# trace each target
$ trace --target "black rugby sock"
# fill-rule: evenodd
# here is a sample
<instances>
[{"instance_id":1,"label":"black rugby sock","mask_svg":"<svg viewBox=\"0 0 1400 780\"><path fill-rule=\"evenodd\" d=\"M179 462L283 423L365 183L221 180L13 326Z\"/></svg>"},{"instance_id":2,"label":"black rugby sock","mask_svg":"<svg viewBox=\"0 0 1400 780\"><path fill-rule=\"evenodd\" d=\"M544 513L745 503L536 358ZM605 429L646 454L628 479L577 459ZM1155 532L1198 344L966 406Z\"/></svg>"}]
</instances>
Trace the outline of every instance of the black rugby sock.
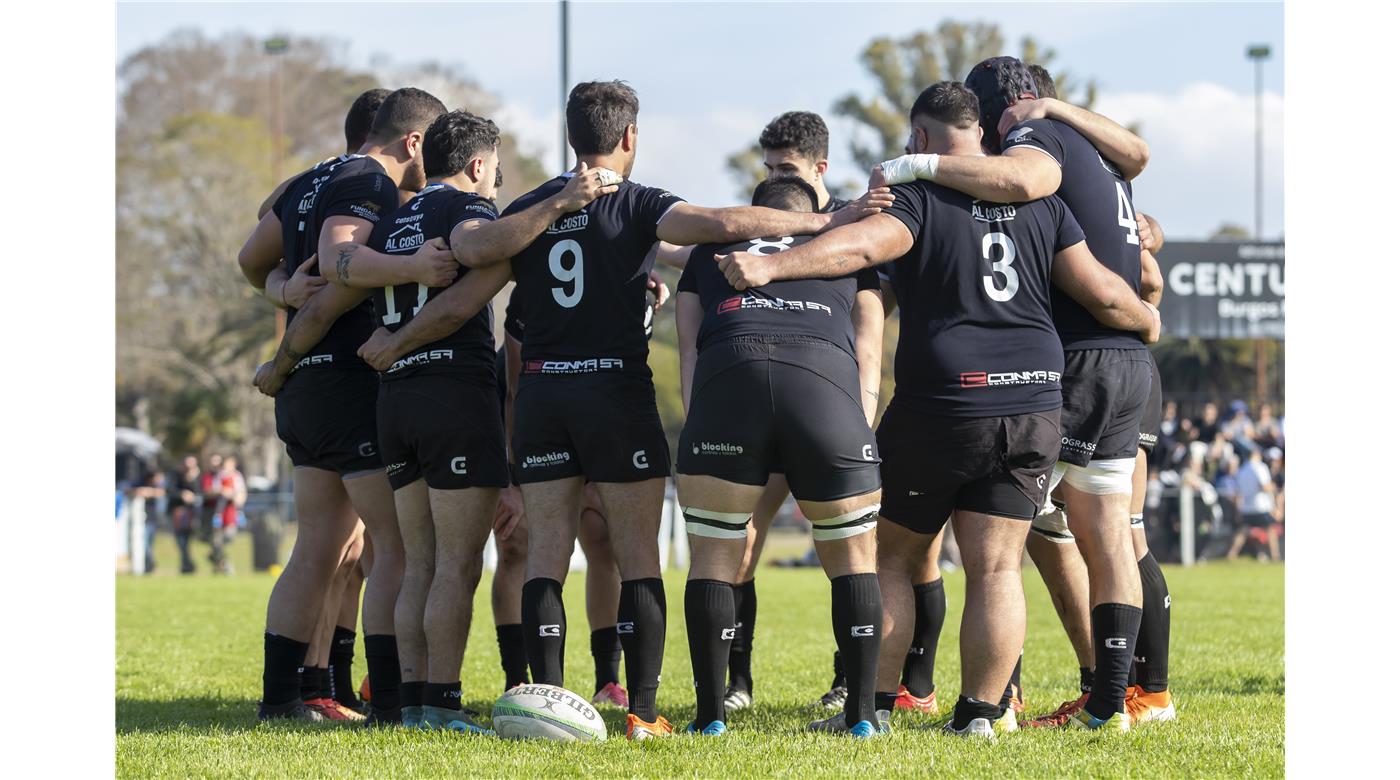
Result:
<instances>
[{"instance_id":1,"label":"black rugby sock","mask_svg":"<svg viewBox=\"0 0 1400 780\"><path fill-rule=\"evenodd\" d=\"M595 694L607 684L619 682L619 665L622 652L616 625L592 631L590 637L590 646L595 668Z\"/></svg>"},{"instance_id":2,"label":"black rugby sock","mask_svg":"<svg viewBox=\"0 0 1400 780\"><path fill-rule=\"evenodd\" d=\"M406 681L400 683L399 689L401 706L406 708L416 706L422 706L424 703L424 692L426 681Z\"/></svg>"},{"instance_id":3,"label":"black rugby sock","mask_svg":"<svg viewBox=\"0 0 1400 780\"><path fill-rule=\"evenodd\" d=\"M953 728L958 730L965 729L975 718L986 718L990 723L996 721L1004 711L1004 707L999 705L960 695L955 705L953 718L951 722Z\"/></svg>"},{"instance_id":4,"label":"black rugby sock","mask_svg":"<svg viewBox=\"0 0 1400 780\"><path fill-rule=\"evenodd\" d=\"M894 692L885 692L877 691L875 694L875 710L882 711L892 712L898 695Z\"/></svg>"},{"instance_id":5,"label":"black rugby sock","mask_svg":"<svg viewBox=\"0 0 1400 780\"><path fill-rule=\"evenodd\" d=\"M352 670L356 635L356 631L336 625L333 635L329 660L330 680L330 693L332 698L341 703L354 705L358 703L353 678Z\"/></svg>"},{"instance_id":6,"label":"black rugby sock","mask_svg":"<svg viewBox=\"0 0 1400 780\"><path fill-rule=\"evenodd\" d=\"M646 722L655 722L657 715L655 701L663 661L666 625L666 602L663 584L661 578L647 578L622 582L617 629L624 649L630 712Z\"/></svg>"},{"instance_id":7,"label":"black rugby sock","mask_svg":"<svg viewBox=\"0 0 1400 780\"><path fill-rule=\"evenodd\" d=\"M912 643L905 660L901 683L916 697L926 697L935 690L933 678L938 644L946 613L946 597L942 578L914 586L915 625Z\"/></svg>"},{"instance_id":8,"label":"black rugby sock","mask_svg":"<svg viewBox=\"0 0 1400 780\"><path fill-rule=\"evenodd\" d=\"M1080 689L1081 695L1092 691L1093 683L1093 671L1088 667L1079 667L1080 681Z\"/></svg>"},{"instance_id":9,"label":"black rugby sock","mask_svg":"<svg viewBox=\"0 0 1400 780\"><path fill-rule=\"evenodd\" d=\"M300 693L303 702L321 698L321 668L312 666L303 666L300 671Z\"/></svg>"},{"instance_id":10,"label":"black rugby sock","mask_svg":"<svg viewBox=\"0 0 1400 780\"><path fill-rule=\"evenodd\" d=\"M265 632L264 643L263 693L261 702L267 706L281 705L299 701L301 692L301 670L309 645L289 638Z\"/></svg>"},{"instance_id":11,"label":"black rugby sock","mask_svg":"<svg viewBox=\"0 0 1400 780\"><path fill-rule=\"evenodd\" d=\"M517 685L529 682L528 663L524 645L524 637L521 623L496 626L496 632L501 665L505 679L504 689L508 690Z\"/></svg>"},{"instance_id":12,"label":"black rugby sock","mask_svg":"<svg viewBox=\"0 0 1400 780\"><path fill-rule=\"evenodd\" d=\"M734 588L728 583L712 580L688 580L685 587L684 606L697 706L695 722L698 728L703 728L715 720L725 721L724 697L726 664L735 630L735 617Z\"/></svg>"},{"instance_id":13,"label":"black rugby sock","mask_svg":"<svg viewBox=\"0 0 1400 780\"><path fill-rule=\"evenodd\" d=\"M733 586L735 613L735 635L729 651L728 670L730 686L752 693L753 685L751 662L757 599L754 579L744 583Z\"/></svg>"},{"instance_id":14,"label":"black rugby sock","mask_svg":"<svg viewBox=\"0 0 1400 780\"><path fill-rule=\"evenodd\" d=\"M1136 682L1145 692L1158 692L1167 690L1170 628L1170 595L1160 566L1149 551L1138 563L1142 581L1143 603L1142 619L1134 653L1134 666Z\"/></svg>"},{"instance_id":15,"label":"black rugby sock","mask_svg":"<svg viewBox=\"0 0 1400 780\"><path fill-rule=\"evenodd\" d=\"M849 728L862 720L874 723L874 695L883 617L883 611L877 575L872 573L838 576L831 581L833 629L846 671L847 698L845 706L846 723Z\"/></svg>"},{"instance_id":16,"label":"black rugby sock","mask_svg":"<svg viewBox=\"0 0 1400 780\"><path fill-rule=\"evenodd\" d=\"M422 690L422 705L455 710L461 710L461 686L460 681L449 683L424 683Z\"/></svg>"},{"instance_id":17,"label":"black rugby sock","mask_svg":"<svg viewBox=\"0 0 1400 780\"><path fill-rule=\"evenodd\" d=\"M563 686L563 656L566 631L566 617L562 602L562 583L548 578L536 578L524 583L522 599L522 628L531 677L535 683L559 686Z\"/></svg>"},{"instance_id":18,"label":"black rugby sock","mask_svg":"<svg viewBox=\"0 0 1400 780\"><path fill-rule=\"evenodd\" d=\"M1132 663L1132 649L1135 645L1142 617L1142 609L1125 604L1107 603L1098 605L1091 610L1092 632L1095 650L1095 667L1093 689L1085 708L1090 714L1101 720L1123 710L1129 671Z\"/></svg>"},{"instance_id":19,"label":"black rugby sock","mask_svg":"<svg viewBox=\"0 0 1400 780\"><path fill-rule=\"evenodd\" d=\"M831 688L842 687L846 687L846 674L840 650L839 649L833 652L833 663L834 675Z\"/></svg>"},{"instance_id":20,"label":"black rugby sock","mask_svg":"<svg viewBox=\"0 0 1400 780\"><path fill-rule=\"evenodd\" d=\"M316 667L317 679L317 688L318 698L333 699L332 683L330 671L329 667Z\"/></svg>"},{"instance_id":21,"label":"black rugby sock","mask_svg":"<svg viewBox=\"0 0 1400 780\"><path fill-rule=\"evenodd\" d=\"M371 706L377 710L386 713L397 711L401 705L400 693L401 673L396 640L396 636L391 634L374 635L365 636L365 655L369 681Z\"/></svg>"}]
</instances>

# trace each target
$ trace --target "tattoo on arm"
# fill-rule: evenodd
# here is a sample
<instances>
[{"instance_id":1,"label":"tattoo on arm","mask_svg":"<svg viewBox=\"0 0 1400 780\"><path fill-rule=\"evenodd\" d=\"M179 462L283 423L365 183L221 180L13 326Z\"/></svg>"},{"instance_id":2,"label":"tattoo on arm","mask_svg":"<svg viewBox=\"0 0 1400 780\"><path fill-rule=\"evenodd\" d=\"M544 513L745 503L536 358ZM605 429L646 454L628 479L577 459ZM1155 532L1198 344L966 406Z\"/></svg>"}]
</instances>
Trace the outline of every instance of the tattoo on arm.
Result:
<instances>
[{"instance_id":1,"label":"tattoo on arm","mask_svg":"<svg viewBox=\"0 0 1400 780\"><path fill-rule=\"evenodd\" d=\"M284 342L282 345L281 351L286 358L294 364L298 362L305 357L305 353L298 352L291 347L289 343Z\"/></svg>"},{"instance_id":2,"label":"tattoo on arm","mask_svg":"<svg viewBox=\"0 0 1400 780\"><path fill-rule=\"evenodd\" d=\"M338 257L336 265L337 275L342 284L349 284L349 268L352 257L359 245L352 245L347 247L343 247L338 250Z\"/></svg>"}]
</instances>

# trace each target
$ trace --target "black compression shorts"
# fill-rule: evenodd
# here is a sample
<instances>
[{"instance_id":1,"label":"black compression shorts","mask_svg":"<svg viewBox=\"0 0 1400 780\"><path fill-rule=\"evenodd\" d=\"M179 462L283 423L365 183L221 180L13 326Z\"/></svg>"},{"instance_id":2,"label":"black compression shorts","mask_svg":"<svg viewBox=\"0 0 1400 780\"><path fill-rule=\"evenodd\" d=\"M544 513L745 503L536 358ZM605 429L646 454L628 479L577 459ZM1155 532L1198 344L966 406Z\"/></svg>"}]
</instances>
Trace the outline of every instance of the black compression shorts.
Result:
<instances>
[{"instance_id":1,"label":"black compression shorts","mask_svg":"<svg viewBox=\"0 0 1400 780\"><path fill-rule=\"evenodd\" d=\"M1082 468L1095 459L1135 458L1142 420L1149 403L1152 370L1145 350L1104 349L1066 351L1062 386L1061 445L1060 460Z\"/></svg>"},{"instance_id":2,"label":"black compression shorts","mask_svg":"<svg viewBox=\"0 0 1400 780\"><path fill-rule=\"evenodd\" d=\"M392 488L397 490L423 478L430 489L455 490L476 487L506 487L509 483L504 433L495 384L448 374L433 374L382 382L378 398L378 426L382 455Z\"/></svg>"},{"instance_id":3,"label":"black compression shorts","mask_svg":"<svg viewBox=\"0 0 1400 780\"><path fill-rule=\"evenodd\" d=\"M765 486L771 473L785 474L793 497L808 501L831 501L879 490L879 452L861 406L857 364L849 354L824 340L785 338L779 339L737 339L708 346L697 358L689 414L679 442L677 470L680 474L709 476L740 484Z\"/></svg>"},{"instance_id":4,"label":"black compression shorts","mask_svg":"<svg viewBox=\"0 0 1400 780\"><path fill-rule=\"evenodd\" d=\"M275 417L277 434L284 443L294 466L324 469L345 476L383 469L378 447L376 424L376 403L379 387L378 375L368 370L338 370L326 368L308 368L293 372L275 398Z\"/></svg>"},{"instance_id":5,"label":"black compression shorts","mask_svg":"<svg viewBox=\"0 0 1400 780\"><path fill-rule=\"evenodd\" d=\"M891 404L886 411L877 432L884 461L881 471L884 485L881 516L917 533L936 534L956 509L1015 519L1032 520L1043 506L1051 473L1060 449L1060 412L1056 409L1010 416L977 418L927 415Z\"/></svg>"},{"instance_id":6,"label":"black compression shorts","mask_svg":"<svg viewBox=\"0 0 1400 780\"><path fill-rule=\"evenodd\" d=\"M570 376L523 375L516 394L513 446L517 480L522 484L557 480L582 474L590 482L634 482L671 475L669 448L656 405L655 392L649 376L600 372Z\"/></svg>"}]
</instances>

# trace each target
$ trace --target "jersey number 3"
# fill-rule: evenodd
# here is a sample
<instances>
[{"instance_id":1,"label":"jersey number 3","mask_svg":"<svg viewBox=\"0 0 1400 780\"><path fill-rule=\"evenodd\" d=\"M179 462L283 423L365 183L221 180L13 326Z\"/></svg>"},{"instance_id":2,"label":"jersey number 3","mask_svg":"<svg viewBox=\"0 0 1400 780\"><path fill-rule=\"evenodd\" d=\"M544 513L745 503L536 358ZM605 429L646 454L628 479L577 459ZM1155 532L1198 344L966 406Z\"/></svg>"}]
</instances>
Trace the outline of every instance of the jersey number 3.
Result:
<instances>
[{"instance_id":1,"label":"jersey number 3","mask_svg":"<svg viewBox=\"0 0 1400 780\"><path fill-rule=\"evenodd\" d=\"M564 308L575 308L582 299L584 291L584 275L582 249L577 241L569 239L560 241L553 246L548 257L549 268L554 277L571 288L566 294L564 286L552 287L553 297L557 304ZM573 256L573 263L566 269L562 260L567 253Z\"/></svg>"},{"instance_id":2,"label":"jersey number 3","mask_svg":"<svg viewBox=\"0 0 1400 780\"><path fill-rule=\"evenodd\" d=\"M985 235L982 244L982 253L983 259L990 261L992 274L983 276L984 290L993 301L1004 302L1011 300L1019 290L1019 277L1012 265L1016 257L1015 243L1008 234L993 232ZM1001 259L992 260L994 246L1001 247ZM1005 279L1005 286L997 287L997 274Z\"/></svg>"}]
</instances>

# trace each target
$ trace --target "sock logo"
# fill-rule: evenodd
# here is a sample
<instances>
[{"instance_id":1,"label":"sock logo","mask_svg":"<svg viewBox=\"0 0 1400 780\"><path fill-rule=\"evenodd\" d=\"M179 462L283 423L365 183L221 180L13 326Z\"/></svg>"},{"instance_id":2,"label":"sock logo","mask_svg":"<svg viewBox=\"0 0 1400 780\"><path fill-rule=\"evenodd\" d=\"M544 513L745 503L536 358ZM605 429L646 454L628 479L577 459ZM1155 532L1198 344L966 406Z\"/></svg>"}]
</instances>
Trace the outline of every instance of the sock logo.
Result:
<instances>
[{"instance_id":1,"label":"sock logo","mask_svg":"<svg viewBox=\"0 0 1400 780\"><path fill-rule=\"evenodd\" d=\"M456 699L460 700L462 693L459 689L456 691L447 691L444 695L448 698Z\"/></svg>"},{"instance_id":2,"label":"sock logo","mask_svg":"<svg viewBox=\"0 0 1400 780\"><path fill-rule=\"evenodd\" d=\"M561 624L543 624L539 626L539 637L561 637Z\"/></svg>"},{"instance_id":3,"label":"sock logo","mask_svg":"<svg viewBox=\"0 0 1400 780\"><path fill-rule=\"evenodd\" d=\"M721 640L734 640L736 633L736 628L723 628L720 635Z\"/></svg>"},{"instance_id":4,"label":"sock logo","mask_svg":"<svg viewBox=\"0 0 1400 780\"><path fill-rule=\"evenodd\" d=\"M924 654L925 650L921 647L911 646L907 654L907 655L920 656Z\"/></svg>"},{"instance_id":5,"label":"sock logo","mask_svg":"<svg viewBox=\"0 0 1400 780\"><path fill-rule=\"evenodd\" d=\"M1168 593L1164 598L1164 608L1169 609L1171 605L1171 598Z\"/></svg>"},{"instance_id":6,"label":"sock logo","mask_svg":"<svg viewBox=\"0 0 1400 780\"><path fill-rule=\"evenodd\" d=\"M1109 637L1105 639L1105 647L1109 649L1126 650L1127 646L1126 638L1122 637Z\"/></svg>"},{"instance_id":7,"label":"sock logo","mask_svg":"<svg viewBox=\"0 0 1400 780\"><path fill-rule=\"evenodd\" d=\"M627 621L625 622L619 622L616 627L618 634L635 634L635 622Z\"/></svg>"},{"instance_id":8,"label":"sock logo","mask_svg":"<svg viewBox=\"0 0 1400 780\"><path fill-rule=\"evenodd\" d=\"M858 625L850 627L850 636L860 638L867 637L873 637L874 633L874 625Z\"/></svg>"}]
</instances>

